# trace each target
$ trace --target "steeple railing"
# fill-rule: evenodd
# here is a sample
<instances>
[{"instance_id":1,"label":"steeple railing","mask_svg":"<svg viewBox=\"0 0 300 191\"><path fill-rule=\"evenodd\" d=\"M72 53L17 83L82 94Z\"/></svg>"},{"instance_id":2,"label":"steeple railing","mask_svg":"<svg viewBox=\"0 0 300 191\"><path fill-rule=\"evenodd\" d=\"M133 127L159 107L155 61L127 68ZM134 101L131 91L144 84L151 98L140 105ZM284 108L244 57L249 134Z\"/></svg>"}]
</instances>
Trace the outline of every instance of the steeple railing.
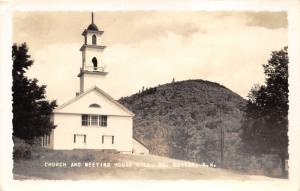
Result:
<instances>
[{"instance_id":1,"label":"steeple railing","mask_svg":"<svg viewBox=\"0 0 300 191\"><path fill-rule=\"evenodd\" d=\"M106 66L97 67L91 66L85 66L82 68L81 66L80 70L81 72L84 71L93 71L98 72L96 71L101 72L105 72Z\"/></svg>"}]
</instances>

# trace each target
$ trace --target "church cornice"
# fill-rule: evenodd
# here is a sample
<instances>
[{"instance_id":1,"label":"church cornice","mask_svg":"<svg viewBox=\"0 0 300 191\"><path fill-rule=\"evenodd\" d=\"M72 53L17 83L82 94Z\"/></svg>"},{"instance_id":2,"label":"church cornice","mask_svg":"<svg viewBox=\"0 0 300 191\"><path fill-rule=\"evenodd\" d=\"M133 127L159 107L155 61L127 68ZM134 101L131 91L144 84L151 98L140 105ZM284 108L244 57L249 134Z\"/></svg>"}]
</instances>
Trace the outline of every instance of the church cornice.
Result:
<instances>
[{"instance_id":1,"label":"church cornice","mask_svg":"<svg viewBox=\"0 0 300 191\"><path fill-rule=\"evenodd\" d=\"M80 52L81 51L87 48L93 48L100 49L104 49L107 47L105 46L93 45L89 45L85 44L81 46L83 47L80 48Z\"/></svg>"},{"instance_id":2,"label":"church cornice","mask_svg":"<svg viewBox=\"0 0 300 191\"><path fill-rule=\"evenodd\" d=\"M94 71L82 70L81 68L79 75L78 73L77 77L80 77L85 74L100 75L104 75L104 76L108 74L108 72L100 71Z\"/></svg>"},{"instance_id":3,"label":"church cornice","mask_svg":"<svg viewBox=\"0 0 300 191\"><path fill-rule=\"evenodd\" d=\"M100 34L101 35L105 32L103 31L97 31L85 29L82 33L83 37L84 36L88 33L95 34Z\"/></svg>"}]
</instances>

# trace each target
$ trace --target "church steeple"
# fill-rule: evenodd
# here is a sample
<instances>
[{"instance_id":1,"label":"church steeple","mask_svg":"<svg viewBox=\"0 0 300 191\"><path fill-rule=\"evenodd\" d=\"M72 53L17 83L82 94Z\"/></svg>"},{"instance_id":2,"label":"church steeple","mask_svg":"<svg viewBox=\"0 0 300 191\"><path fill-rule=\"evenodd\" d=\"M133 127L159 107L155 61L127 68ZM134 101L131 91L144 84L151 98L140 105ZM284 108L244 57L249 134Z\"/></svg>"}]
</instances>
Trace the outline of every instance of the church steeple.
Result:
<instances>
[{"instance_id":1,"label":"church steeple","mask_svg":"<svg viewBox=\"0 0 300 191\"><path fill-rule=\"evenodd\" d=\"M81 93L93 86L100 86L102 81L103 84L103 79L107 74L105 65L103 63L103 52L106 47L106 46L101 45L101 38L104 31L98 29L98 28L94 23L94 14L92 11L91 18L91 24L84 30L82 34L84 37L84 42L80 50L82 53L82 67L80 68L80 72L77 77L80 77L80 93Z\"/></svg>"}]
</instances>

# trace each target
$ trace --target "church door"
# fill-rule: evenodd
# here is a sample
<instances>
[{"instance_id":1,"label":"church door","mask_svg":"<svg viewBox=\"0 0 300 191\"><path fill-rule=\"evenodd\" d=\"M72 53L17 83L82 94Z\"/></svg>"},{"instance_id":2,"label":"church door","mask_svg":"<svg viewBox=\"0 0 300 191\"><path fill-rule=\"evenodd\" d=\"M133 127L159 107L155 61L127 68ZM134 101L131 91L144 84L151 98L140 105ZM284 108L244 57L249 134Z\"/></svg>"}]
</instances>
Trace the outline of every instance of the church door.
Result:
<instances>
[{"instance_id":1,"label":"church door","mask_svg":"<svg viewBox=\"0 0 300 191\"><path fill-rule=\"evenodd\" d=\"M115 139L114 141L114 136L110 135L103 135L102 137L102 141L103 149L114 149L114 143Z\"/></svg>"},{"instance_id":2,"label":"church door","mask_svg":"<svg viewBox=\"0 0 300 191\"><path fill-rule=\"evenodd\" d=\"M86 142L86 135L80 135L76 134L78 135L74 135L74 142L75 146L73 147L77 148L82 149L80 148L85 148Z\"/></svg>"}]
</instances>

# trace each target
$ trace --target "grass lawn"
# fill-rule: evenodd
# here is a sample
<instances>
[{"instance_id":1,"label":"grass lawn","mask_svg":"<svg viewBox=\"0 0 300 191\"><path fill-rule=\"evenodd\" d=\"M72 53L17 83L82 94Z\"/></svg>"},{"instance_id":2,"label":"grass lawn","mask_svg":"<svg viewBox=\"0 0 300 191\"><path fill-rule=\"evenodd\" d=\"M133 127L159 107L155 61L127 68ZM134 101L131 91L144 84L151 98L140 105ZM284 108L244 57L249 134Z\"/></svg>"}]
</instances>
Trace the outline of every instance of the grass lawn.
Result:
<instances>
[{"instance_id":1,"label":"grass lawn","mask_svg":"<svg viewBox=\"0 0 300 191\"><path fill-rule=\"evenodd\" d=\"M14 167L13 171L14 175L14 179L20 180L29 179L71 180L148 180L179 180L183 179L188 180L210 180L214 179L223 180L227 180L231 179L236 180L272 180L272 178L261 176L256 176L246 175L233 171L217 168L213 168L200 165L196 166L194 163L156 156L150 155L146 156L126 154L113 153L91 150L54 151L52 150L39 150L38 152L39 157L34 157L31 159L14 160Z\"/></svg>"}]
</instances>

